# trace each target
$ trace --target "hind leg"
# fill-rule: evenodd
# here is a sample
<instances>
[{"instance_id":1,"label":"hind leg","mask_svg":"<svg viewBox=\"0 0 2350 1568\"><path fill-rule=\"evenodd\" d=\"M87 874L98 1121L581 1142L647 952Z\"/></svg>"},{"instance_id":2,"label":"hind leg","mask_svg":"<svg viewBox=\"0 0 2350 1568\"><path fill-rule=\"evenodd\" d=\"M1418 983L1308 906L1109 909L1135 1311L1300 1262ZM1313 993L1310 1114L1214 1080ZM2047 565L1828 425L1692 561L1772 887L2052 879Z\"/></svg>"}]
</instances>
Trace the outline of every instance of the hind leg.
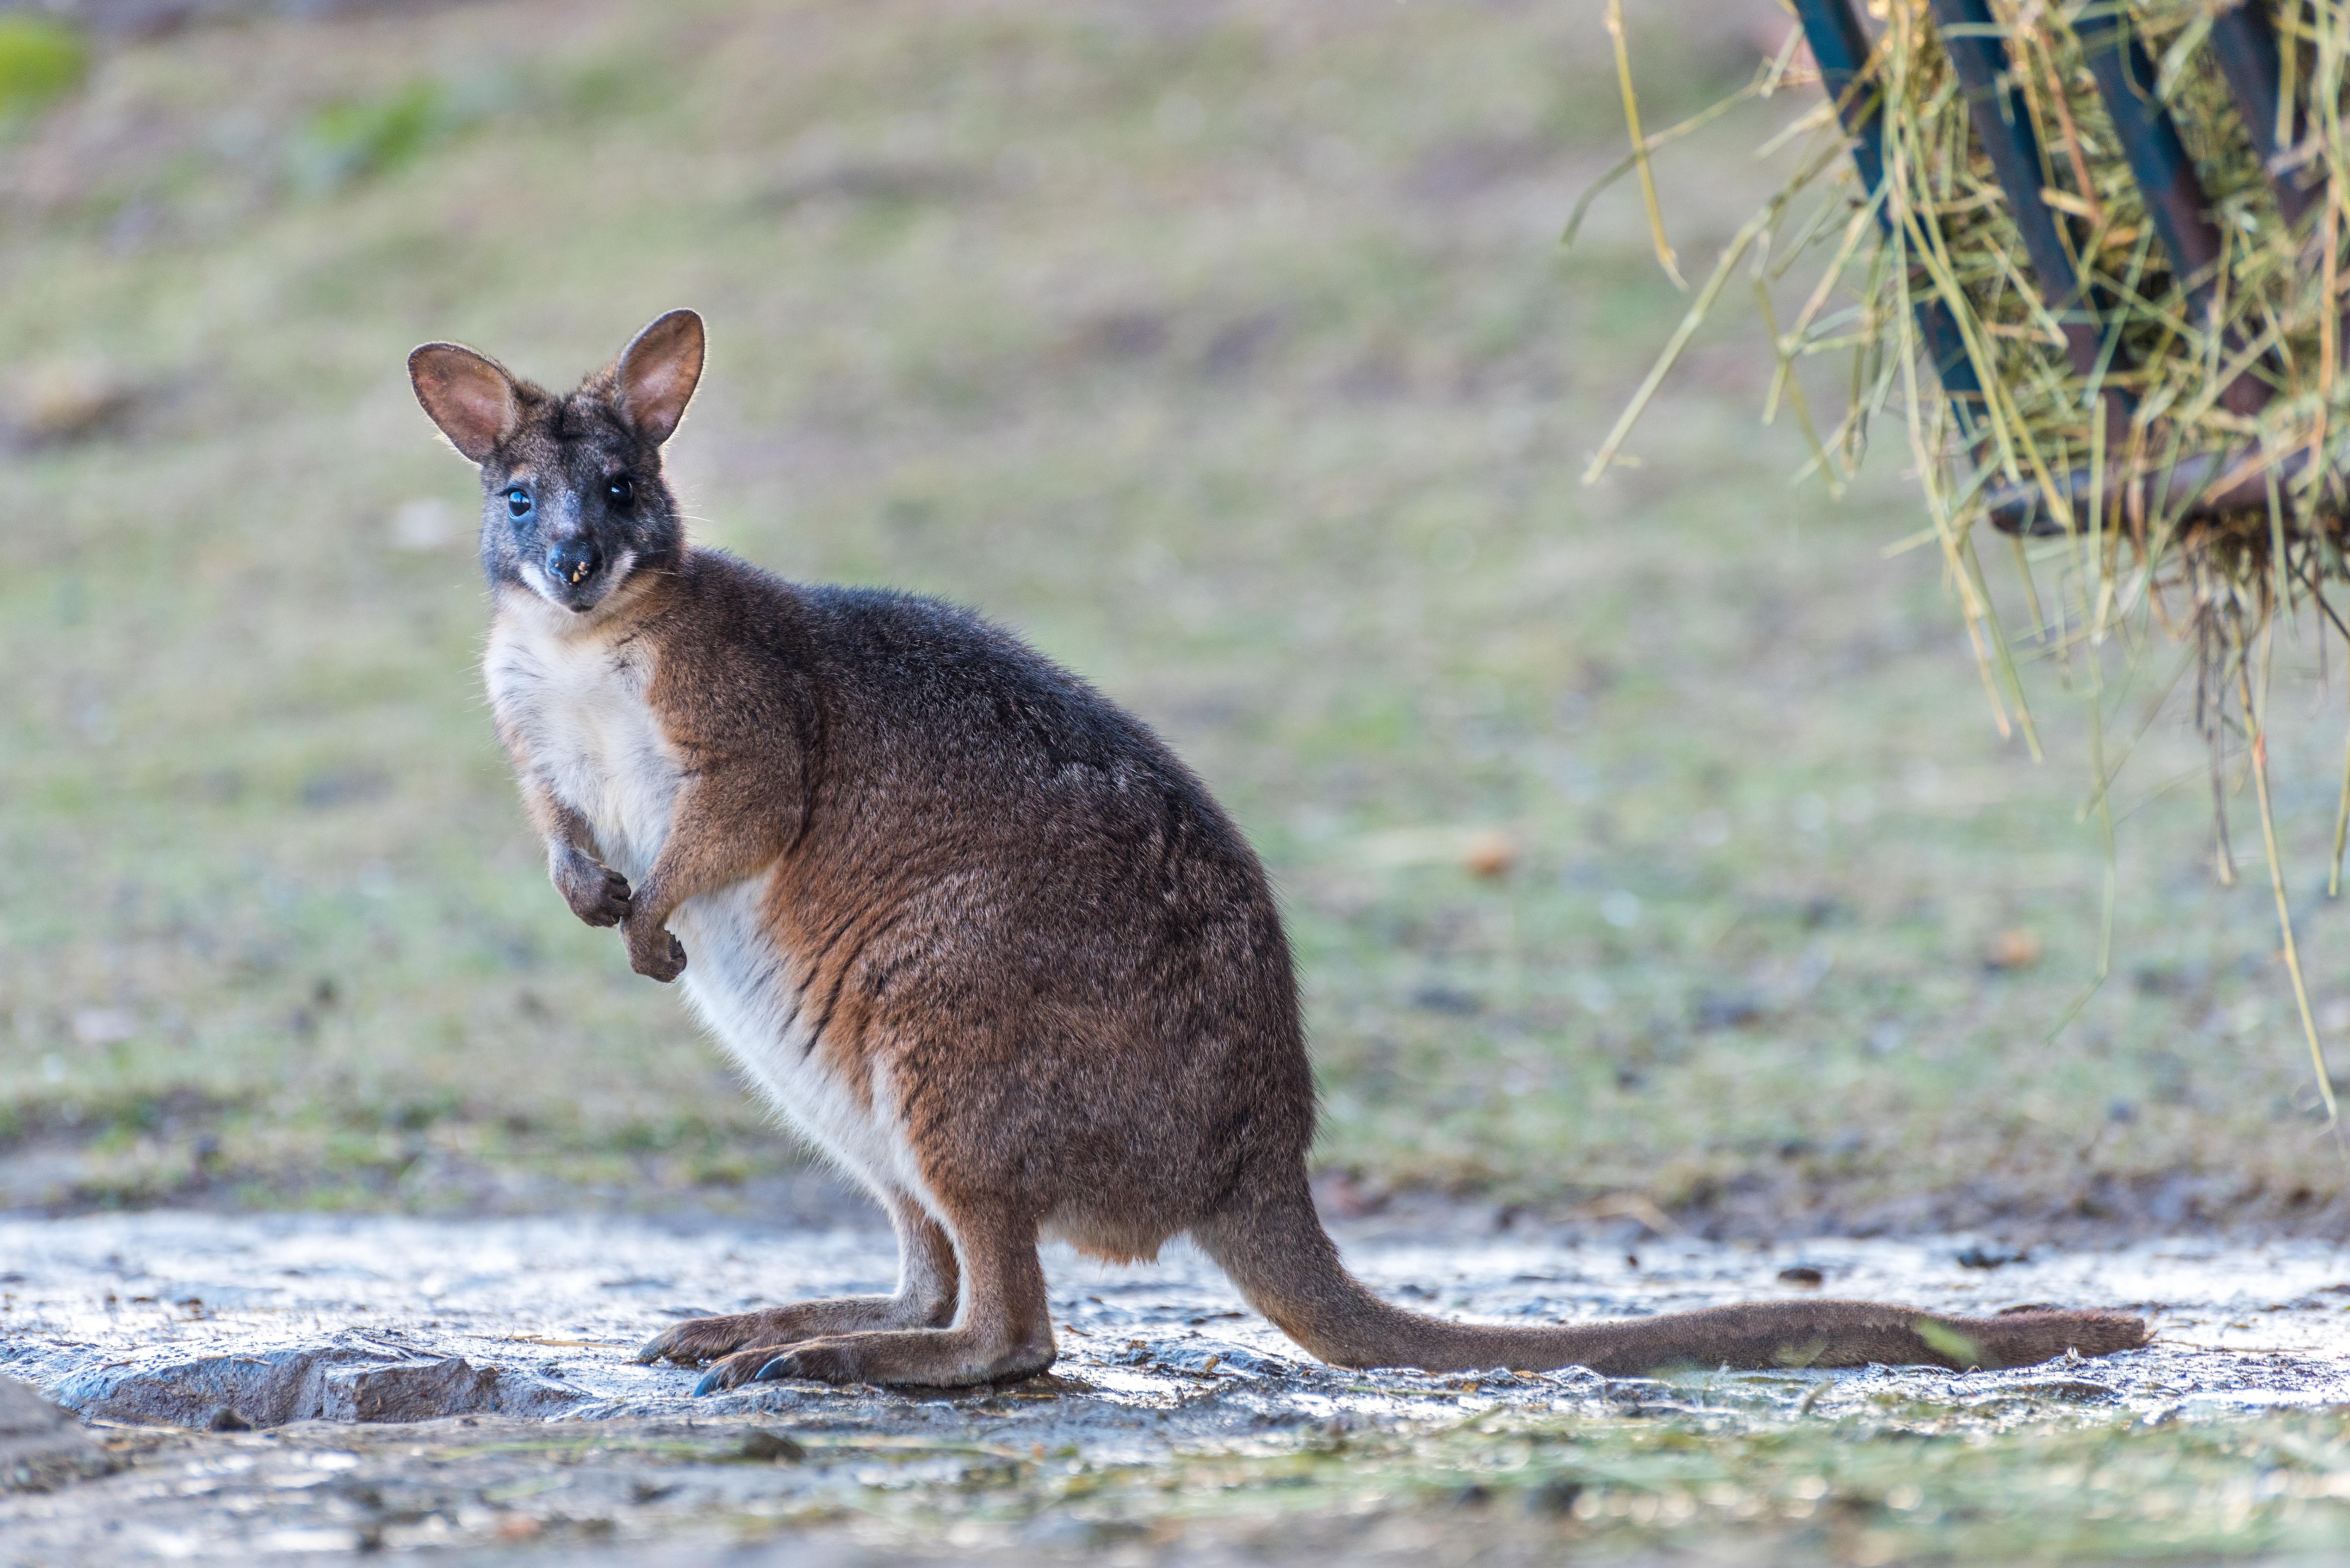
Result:
<instances>
[{"instance_id":1,"label":"hind leg","mask_svg":"<svg viewBox=\"0 0 2350 1568\"><path fill-rule=\"evenodd\" d=\"M733 1387L754 1380L806 1379L840 1383L954 1386L1009 1381L1043 1372L1055 1358L1035 1220L1004 1197L997 1196L943 1204L962 1272L961 1305L951 1325L842 1333L739 1351L714 1365L695 1390L699 1393Z\"/></svg>"},{"instance_id":2,"label":"hind leg","mask_svg":"<svg viewBox=\"0 0 2350 1568\"><path fill-rule=\"evenodd\" d=\"M636 1354L639 1364L664 1361L697 1366L754 1346L778 1347L832 1335L877 1331L944 1327L954 1319L959 1277L953 1245L945 1231L909 1197L897 1191L879 1194L889 1214L900 1251L900 1278L895 1294L814 1300L761 1311L687 1320L653 1337Z\"/></svg>"}]
</instances>

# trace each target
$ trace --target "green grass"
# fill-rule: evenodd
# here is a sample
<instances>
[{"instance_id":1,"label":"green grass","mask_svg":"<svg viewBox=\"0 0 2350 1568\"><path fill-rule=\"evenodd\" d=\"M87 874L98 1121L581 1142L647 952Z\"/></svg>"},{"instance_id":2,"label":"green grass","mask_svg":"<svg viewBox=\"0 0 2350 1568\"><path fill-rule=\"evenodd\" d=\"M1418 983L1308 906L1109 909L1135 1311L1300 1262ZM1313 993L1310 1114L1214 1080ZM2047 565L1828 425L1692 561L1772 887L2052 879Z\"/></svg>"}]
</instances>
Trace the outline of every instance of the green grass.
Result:
<instances>
[{"instance_id":1,"label":"green grass","mask_svg":"<svg viewBox=\"0 0 2350 1568\"><path fill-rule=\"evenodd\" d=\"M801 577L898 584L980 606L1095 680L1170 736L1243 821L1281 882L1300 952L1328 1106L1323 1158L1369 1183L1430 1183L1566 1206L1627 1193L1731 1229L2336 1221L2345 1166L2320 1132L2260 865L2233 890L2213 884L2199 749L2173 698L2126 775L2113 978L2059 1031L2095 973L2106 860L2076 813L2088 782L2079 670L2030 670L2049 763L1999 737L1929 551L1883 554L1921 524L1894 433L1845 500L1787 483L1801 441L1755 424L1766 350L1725 324L1651 411L1634 468L1588 490L1575 476L1684 302L1654 271L1635 194L1612 192L1572 254L1555 232L1622 142L1603 36L1581 11L1443 4L1160 17L1147 8L694 4L662 8L506 4L203 31L100 51L87 82L19 132L0 185L0 398L88 366L140 392L123 419L8 453L0 620L0 1156L78 1151L8 1188L13 1202L148 1202L207 1183L251 1201L411 1206L716 1195L795 1158L676 1008L546 888L477 694L483 596L463 537L429 548L394 514L422 499L470 514L473 480L412 406L400 366L417 340L465 338L548 380L583 372L660 308L691 303L712 324L713 367L671 459L703 538ZM2350 965L2323 881L2342 722L2280 642L2279 804L2328 1038L2350 1023ZM1708 255L1779 171L1745 155L1808 98L1738 115L1663 163L1682 255ZM1743 78L1752 46L1710 6L1633 9L1645 109L1660 123ZM1471 876L1457 844L1496 826L1523 846L1506 877ZM2036 966L1987 971L1986 944L2020 928L2045 946Z\"/></svg>"}]
</instances>

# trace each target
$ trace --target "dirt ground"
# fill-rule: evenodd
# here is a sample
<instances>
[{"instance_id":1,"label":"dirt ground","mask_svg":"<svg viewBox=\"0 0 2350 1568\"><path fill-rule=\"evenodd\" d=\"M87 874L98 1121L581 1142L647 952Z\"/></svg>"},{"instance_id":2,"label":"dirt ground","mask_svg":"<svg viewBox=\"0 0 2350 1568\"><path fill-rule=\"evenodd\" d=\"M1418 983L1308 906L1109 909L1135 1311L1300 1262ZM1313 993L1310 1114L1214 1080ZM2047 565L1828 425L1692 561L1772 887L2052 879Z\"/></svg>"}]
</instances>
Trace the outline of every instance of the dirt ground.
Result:
<instances>
[{"instance_id":1,"label":"dirt ground","mask_svg":"<svg viewBox=\"0 0 2350 1568\"><path fill-rule=\"evenodd\" d=\"M1699 1433L1718 1473L1724 1448L1796 1455L1823 1436L1867 1449L2167 1430L2221 1433L2350 1401L2350 1255L2330 1246L2152 1240L2116 1251L2009 1251L1964 1238L1748 1247L1650 1237L1632 1251L1584 1234L1498 1226L1493 1210L1423 1206L1341 1228L1350 1262L1390 1300L1497 1321L1615 1317L1816 1290L1980 1314L2035 1302L2126 1305L2147 1314L2159 1337L2142 1353L1990 1375L1889 1369L1607 1380L1579 1370L1536 1376L1344 1372L1314 1364L1242 1303L1205 1259L1180 1245L1154 1266L1113 1269L1057 1250L1047 1256L1063 1358L1049 1376L1010 1387L955 1393L778 1385L696 1400L691 1370L635 1366L633 1346L678 1317L808 1295L889 1290L896 1272L891 1238L844 1199L831 1225L793 1228L586 1218L474 1220L173 1213L0 1221L0 1366L79 1413L109 1472L0 1500L9 1567L420 1550L460 1563L560 1553L564 1561L849 1563L933 1560L1302 1561L1336 1552L1361 1560L1529 1561L1573 1542L1638 1554L1646 1527L1679 1525L1679 1550L1702 1556L1742 1530L1778 1552L1896 1560L1816 1535L1830 1502L1916 1519L1928 1503L1906 1467L1875 1478L1780 1476L1776 1496L1719 1474L1674 1492L1638 1470L1646 1442ZM2338 1470L2320 1466L2302 1489L2270 1487L2334 1530Z\"/></svg>"}]
</instances>

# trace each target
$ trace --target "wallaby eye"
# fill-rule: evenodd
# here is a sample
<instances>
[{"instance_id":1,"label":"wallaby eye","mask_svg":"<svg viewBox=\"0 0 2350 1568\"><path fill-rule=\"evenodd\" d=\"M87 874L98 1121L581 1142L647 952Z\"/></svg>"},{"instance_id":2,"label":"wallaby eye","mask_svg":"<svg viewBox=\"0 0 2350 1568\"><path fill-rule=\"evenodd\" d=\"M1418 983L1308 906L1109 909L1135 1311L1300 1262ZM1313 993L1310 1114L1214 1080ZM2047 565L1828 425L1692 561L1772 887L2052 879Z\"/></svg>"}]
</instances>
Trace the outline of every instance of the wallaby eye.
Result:
<instances>
[{"instance_id":1,"label":"wallaby eye","mask_svg":"<svg viewBox=\"0 0 2350 1568\"><path fill-rule=\"evenodd\" d=\"M527 491L518 486L509 490L506 493L506 499L510 513L515 518L520 518L528 514L532 509L533 503Z\"/></svg>"},{"instance_id":2,"label":"wallaby eye","mask_svg":"<svg viewBox=\"0 0 2350 1568\"><path fill-rule=\"evenodd\" d=\"M608 483L608 493L612 505L627 507L633 501L633 485L631 477L625 473L612 477Z\"/></svg>"}]
</instances>

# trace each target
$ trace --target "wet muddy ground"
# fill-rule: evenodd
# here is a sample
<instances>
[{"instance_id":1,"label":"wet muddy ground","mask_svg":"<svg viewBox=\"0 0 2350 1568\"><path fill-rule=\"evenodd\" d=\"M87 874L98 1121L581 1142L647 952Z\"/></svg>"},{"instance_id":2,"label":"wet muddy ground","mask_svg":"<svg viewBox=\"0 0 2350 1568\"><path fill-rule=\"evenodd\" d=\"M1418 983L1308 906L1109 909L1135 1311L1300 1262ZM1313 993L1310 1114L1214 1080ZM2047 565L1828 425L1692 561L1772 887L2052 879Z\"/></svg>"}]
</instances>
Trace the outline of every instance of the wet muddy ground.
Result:
<instances>
[{"instance_id":1,"label":"wet muddy ground","mask_svg":"<svg viewBox=\"0 0 2350 1568\"><path fill-rule=\"evenodd\" d=\"M1342 1231L1349 1262L1384 1295L1422 1310L1503 1321L1616 1317L1820 1290L1975 1314L2030 1303L2130 1306L2158 1326L2151 1349L2109 1359L1961 1377L1929 1370L1711 1375L1669 1381L1342 1371L1314 1364L1243 1304L1205 1259L1180 1246L1150 1267L1107 1267L1055 1249L1046 1256L1063 1358L1046 1378L960 1394L780 1385L695 1400L691 1370L635 1366L634 1346L677 1318L808 1296L889 1290L896 1269L888 1231L855 1223L795 1231L578 1218L455 1220L166 1213L0 1221L0 1367L75 1412L99 1446L80 1478L0 1495L0 1538L8 1564L312 1557L363 1550L438 1549L465 1562L560 1551L564 1560L697 1563L789 1549L794 1563L989 1555L1252 1562L1330 1554L1503 1563L1611 1523L1671 1525L1672 1497L1737 1517L1725 1480L1618 1478L1551 1463L1545 1446L1603 1429L1633 1432L1641 1463L1690 1463L1709 1433L1747 1443L1904 1427L1943 1437L2189 1428L2350 1404L2350 1252L2308 1242L2239 1247L2190 1238L2098 1253L2040 1249L2022 1260L1964 1238L1751 1248L1650 1239L1628 1251L1579 1237L1496 1234L1482 1216L1436 1212ZM1794 1530L1828 1487L1799 1474L1754 1493L1763 1523ZM1887 1471L1871 1504L1898 1520L1913 1488ZM2313 1470L2312 1507L2336 1495Z\"/></svg>"}]
</instances>

